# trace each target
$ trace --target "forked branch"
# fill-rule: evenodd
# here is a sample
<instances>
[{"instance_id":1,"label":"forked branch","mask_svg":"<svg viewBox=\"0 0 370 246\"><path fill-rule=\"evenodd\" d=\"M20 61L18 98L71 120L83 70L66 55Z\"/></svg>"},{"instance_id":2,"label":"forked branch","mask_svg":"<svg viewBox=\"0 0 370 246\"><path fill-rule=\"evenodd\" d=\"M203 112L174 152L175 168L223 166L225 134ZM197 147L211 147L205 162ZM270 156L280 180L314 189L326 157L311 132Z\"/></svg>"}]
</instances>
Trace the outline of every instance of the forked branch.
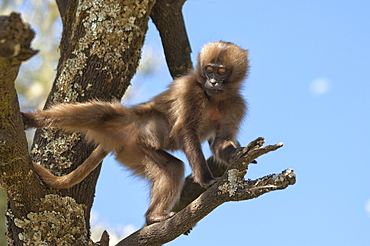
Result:
<instances>
[{"instance_id":1,"label":"forked branch","mask_svg":"<svg viewBox=\"0 0 370 246\"><path fill-rule=\"evenodd\" d=\"M255 198L270 191L284 189L290 185L296 184L296 177L292 169L288 169L279 174L274 174L263 177L253 181L244 179L249 164L262 155L282 147L282 143L268 146L263 146L264 142L264 138L257 138L239 152L234 158L228 169L218 182L214 184L186 207L171 218L145 227L137 231L116 245L151 245L161 245L172 240L185 233L203 218L221 204L225 202L247 200Z\"/></svg>"}]
</instances>

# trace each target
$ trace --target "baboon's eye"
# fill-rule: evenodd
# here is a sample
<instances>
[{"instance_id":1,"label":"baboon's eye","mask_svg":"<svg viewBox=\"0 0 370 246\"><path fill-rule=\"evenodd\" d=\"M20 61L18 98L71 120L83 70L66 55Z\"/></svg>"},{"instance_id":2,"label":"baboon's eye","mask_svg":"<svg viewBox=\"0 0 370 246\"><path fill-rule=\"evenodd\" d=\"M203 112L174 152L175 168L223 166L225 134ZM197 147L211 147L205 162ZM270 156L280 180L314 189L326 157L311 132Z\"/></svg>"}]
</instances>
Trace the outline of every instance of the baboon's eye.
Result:
<instances>
[{"instance_id":1,"label":"baboon's eye","mask_svg":"<svg viewBox=\"0 0 370 246\"><path fill-rule=\"evenodd\" d=\"M213 73L213 67L211 66L207 66L206 68L206 72L209 73Z\"/></svg>"},{"instance_id":2,"label":"baboon's eye","mask_svg":"<svg viewBox=\"0 0 370 246\"><path fill-rule=\"evenodd\" d=\"M226 70L224 67L220 67L220 69L219 67L217 71L219 75L225 75L227 71Z\"/></svg>"}]
</instances>

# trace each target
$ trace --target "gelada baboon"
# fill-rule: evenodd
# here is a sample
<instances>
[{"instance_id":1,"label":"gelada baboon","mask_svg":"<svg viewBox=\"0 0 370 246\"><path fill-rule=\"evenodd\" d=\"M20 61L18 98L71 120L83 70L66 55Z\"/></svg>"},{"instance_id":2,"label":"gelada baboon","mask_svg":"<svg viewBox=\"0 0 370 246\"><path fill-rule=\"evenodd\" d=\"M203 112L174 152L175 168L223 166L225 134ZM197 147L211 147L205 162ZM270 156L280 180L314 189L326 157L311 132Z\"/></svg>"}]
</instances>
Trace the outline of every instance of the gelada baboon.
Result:
<instances>
[{"instance_id":1,"label":"gelada baboon","mask_svg":"<svg viewBox=\"0 0 370 246\"><path fill-rule=\"evenodd\" d=\"M102 160L110 152L114 152L117 160L132 170L136 174L148 179L151 183L151 202L146 215L146 219L149 224L169 218L174 214L170 211L178 199L182 188L184 177L184 169L183 162L165 151L182 150L186 155L192 169L193 180L206 188L216 182L207 164L201 148L202 141L209 140L213 153L218 159L227 164L237 149L235 139L242 119L246 111L246 105L239 91L248 70L247 51L232 43L220 41L204 45L198 57L196 69L188 74L173 81L167 90L145 103L130 107L124 107L118 102L91 101L86 103L57 104L45 110L22 114L26 128L50 126L73 132L78 131L83 133L87 140L98 146L83 164L68 175L59 177L53 175L46 169L40 165L34 164L35 169L44 183L48 186L61 189L73 186L85 178Z\"/></svg>"}]
</instances>

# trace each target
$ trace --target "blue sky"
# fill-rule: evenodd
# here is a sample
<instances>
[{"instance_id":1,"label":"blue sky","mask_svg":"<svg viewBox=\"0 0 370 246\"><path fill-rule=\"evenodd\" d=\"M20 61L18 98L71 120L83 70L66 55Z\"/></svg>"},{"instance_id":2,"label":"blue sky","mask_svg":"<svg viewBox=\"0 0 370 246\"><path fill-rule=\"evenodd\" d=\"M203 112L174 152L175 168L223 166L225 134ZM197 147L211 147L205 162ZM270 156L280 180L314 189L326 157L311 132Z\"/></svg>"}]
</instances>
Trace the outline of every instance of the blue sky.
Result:
<instances>
[{"instance_id":1,"label":"blue sky","mask_svg":"<svg viewBox=\"0 0 370 246\"><path fill-rule=\"evenodd\" d=\"M190 0L185 3L184 12L188 34L193 50L193 62L202 45L208 42L222 40L234 42L250 51L251 70L242 92L249 104L249 114L241 128L239 139L244 145L257 137L264 136L268 145L284 141L284 147L260 158L257 165L253 165L246 176L253 179L272 173L277 173L287 168L293 168L297 175L297 183L283 191L272 192L250 201L223 204L199 223L189 236L182 236L167 245L273 245L278 246L370 245L370 207L370 181L369 132L370 118L370 1L252 1L236 0L200 1ZM99 221L108 224L114 232L121 233L124 227L131 226L139 229L144 222L144 214L148 204L148 191L146 182L132 176L110 158L105 160L97 189L94 209ZM143 102L164 90L171 80L163 59L161 44L155 27L151 24L146 40L146 50L152 51L158 60L156 73L146 77L138 75L134 81L133 94L128 103ZM205 153L209 153L205 145Z\"/></svg>"}]
</instances>

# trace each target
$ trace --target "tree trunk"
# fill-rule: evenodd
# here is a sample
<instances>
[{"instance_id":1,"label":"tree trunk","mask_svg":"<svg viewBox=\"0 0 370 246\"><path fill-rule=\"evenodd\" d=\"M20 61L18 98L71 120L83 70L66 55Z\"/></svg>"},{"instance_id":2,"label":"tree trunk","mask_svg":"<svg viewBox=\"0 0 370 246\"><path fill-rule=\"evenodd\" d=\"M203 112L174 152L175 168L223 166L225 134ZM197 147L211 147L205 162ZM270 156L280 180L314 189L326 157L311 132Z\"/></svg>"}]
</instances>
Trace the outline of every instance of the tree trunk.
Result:
<instances>
[{"instance_id":1,"label":"tree trunk","mask_svg":"<svg viewBox=\"0 0 370 246\"><path fill-rule=\"evenodd\" d=\"M14 81L18 73L21 63L29 58L37 52L30 48L30 43L34 35L33 31L21 21L19 14L12 14L9 16L0 16L0 40L6 40L0 44L0 110L1 114L0 121L0 153L1 159L0 164L1 186L6 190L9 202L6 215L8 220L8 235L16 246L22 244L17 235L23 231L15 223L18 218L26 218L30 211L37 211L40 198L45 196L47 192L40 184L36 175L31 170L31 160L29 156L27 143L23 128L23 124L19 112L19 107L17 94L14 85Z\"/></svg>"},{"instance_id":2,"label":"tree trunk","mask_svg":"<svg viewBox=\"0 0 370 246\"><path fill-rule=\"evenodd\" d=\"M31 162L20 116L17 96L14 84L21 62L33 54L30 48L33 32L22 23L18 15L14 14L10 17L3 17L3 23L4 38L15 44L2 45L0 66L1 89L0 93L1 113L6 116L1 118L1 129L8 129L0 132L1 170L1 184L5 189L9 198L8 219L9 226L8 233L9 241L13 241L14 245L22 245L31 242L31 237L38 237L40 242L61 245L72 238L86 244L89 239L90 212L94 196L96 183L100 169L99 167L81 183L69 189L58 191L48 189L42 185L32 170ZM63 22L63 33L60 48L61 55L57 69L57 75L45 107L58 102L82 102L92 99L105 100L120 100L128 86L137 68L151 10L155 0L141 1L137 0L113 1L57 1ZM51 128L45 128L36 132L31 151L33 160L49 168L54 174L61 175L68 173L82 163L89 155L94 147L85 144L78 133L66 134ZM75 227L75 235L56 221L63 214L68 215L64 223ZM7 32L18 28L24 33L13 33L11 38ZM23 53L15 54L19 43ZM42 219L47 221L48 226L40 226ZM50 231L49 225L55 225L56 229ZM31 218L40 222L28 223ZM33 226L39 226L38 230L34 230ZM56 205L58 213L54 214ZM23 40L15 40L18 36Z\"/></svg>"}]
</instances>

